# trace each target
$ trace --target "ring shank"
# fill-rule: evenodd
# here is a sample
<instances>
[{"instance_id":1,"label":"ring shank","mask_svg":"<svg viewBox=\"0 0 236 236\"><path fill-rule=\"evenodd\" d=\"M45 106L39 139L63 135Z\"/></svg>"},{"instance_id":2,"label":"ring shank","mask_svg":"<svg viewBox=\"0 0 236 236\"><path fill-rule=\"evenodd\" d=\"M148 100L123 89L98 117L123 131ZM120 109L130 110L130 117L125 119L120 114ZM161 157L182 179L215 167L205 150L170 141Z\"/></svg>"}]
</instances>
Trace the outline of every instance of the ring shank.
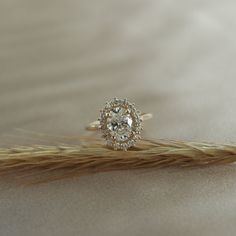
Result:
<instances>
[{"instance_id":1,"label":"ring shank","mask_svg":"<svg viewBox=\"0 0 236 236\"><path fill-rule=\"evenodd\" d=\"M97 121L91 122L86 128L86 130L91 131L95 131L100 129L100 122L98 119ZM151 113L142 113L141 116L141 120L143 121L151 119L153 116Z\"/></svg>"}]
</instances>

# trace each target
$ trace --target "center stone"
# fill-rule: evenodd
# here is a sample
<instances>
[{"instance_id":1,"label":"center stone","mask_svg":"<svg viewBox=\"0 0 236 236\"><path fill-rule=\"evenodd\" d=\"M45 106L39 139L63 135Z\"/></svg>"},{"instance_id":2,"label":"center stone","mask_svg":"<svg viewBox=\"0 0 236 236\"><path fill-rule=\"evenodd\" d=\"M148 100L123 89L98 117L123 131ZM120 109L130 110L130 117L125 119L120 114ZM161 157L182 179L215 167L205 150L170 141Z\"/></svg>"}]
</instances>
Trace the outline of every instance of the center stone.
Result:
<instances>
[{"instance_id":1,"label":"center stone","mask_svg":"<svg viewBox=\"0 0 236 236\"><path fill-rule=\"evenodd\" d=\"M130 136L132 131L132 126L133 120L127 109L120 107L115 107L110 113L107 119L107 127L110 131L111 135L118 141L123 141L127 140Z\"/></svg>"}]
</instances>

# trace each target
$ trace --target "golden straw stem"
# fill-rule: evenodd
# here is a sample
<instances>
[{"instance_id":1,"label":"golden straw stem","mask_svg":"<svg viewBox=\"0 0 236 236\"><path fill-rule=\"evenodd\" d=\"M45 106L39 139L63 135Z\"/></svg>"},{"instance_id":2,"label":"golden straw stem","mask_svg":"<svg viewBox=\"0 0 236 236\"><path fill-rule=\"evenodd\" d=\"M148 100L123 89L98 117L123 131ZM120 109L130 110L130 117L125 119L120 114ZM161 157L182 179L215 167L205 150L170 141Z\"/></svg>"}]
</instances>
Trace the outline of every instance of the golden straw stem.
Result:
<instances>
[{"instance_id":1,"label":"golden straw stem","mask_svg":"<svg viewBox=\"0 0 236 236\"><path fill-rule=\"evenodd\" d=\"M47 174L46 181L55 178L55 171L58 171L57 178L71 177L77 175L83 175L98 172L129 169L152 168L158 168L174 166L181 167L189 167L206 166L220 164L232 163L236 161L236 145L220 145L203 143L161 140L142 140L136 147L126 151L116 151L106 148L100 139L92 140L88 140L86 144L74 145L42 146L38 145L30 146L20 146L9 148L0 148L0 174L17 174L17 172L25 174L34 172ZM52 172L54 177L50 178Z\"/></svg>"}]
</instances>

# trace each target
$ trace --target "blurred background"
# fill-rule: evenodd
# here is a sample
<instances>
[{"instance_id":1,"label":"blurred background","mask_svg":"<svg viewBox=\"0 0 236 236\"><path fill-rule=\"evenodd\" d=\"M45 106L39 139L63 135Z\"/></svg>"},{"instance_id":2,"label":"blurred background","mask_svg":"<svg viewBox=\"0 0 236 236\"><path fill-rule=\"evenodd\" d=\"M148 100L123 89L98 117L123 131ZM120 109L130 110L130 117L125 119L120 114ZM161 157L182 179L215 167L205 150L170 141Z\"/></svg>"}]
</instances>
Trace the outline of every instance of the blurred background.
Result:
<instances>
[{"instance_id":1,"label":"blurred background","mask_svg":"<svg viewBox=\"0 0 236 236\"><path fill-rule=\"evenodd\" d=\"M159 138L232 143L236 141L236 77L236 13L236 2L232 0L178 0L119 0L76 0L58 1L0 0L0 145L43 143L50 144L56 141L52 138L33 139L31 132L44 133L51 135L78 136L86 134L83 127L95 119L106 101L114 97L127 98L136 104L141 111L154 113L154 119L146 123L144 136L150 138ZM235 166L224 166L197 170L177 170L129 171L101 174L46 184L27 188L9 183L5 179L0 180L0 236L55 235L81 235L85 236L100 235L150 235L235 235L236 201Z\"/></svg>"}]
</instances>

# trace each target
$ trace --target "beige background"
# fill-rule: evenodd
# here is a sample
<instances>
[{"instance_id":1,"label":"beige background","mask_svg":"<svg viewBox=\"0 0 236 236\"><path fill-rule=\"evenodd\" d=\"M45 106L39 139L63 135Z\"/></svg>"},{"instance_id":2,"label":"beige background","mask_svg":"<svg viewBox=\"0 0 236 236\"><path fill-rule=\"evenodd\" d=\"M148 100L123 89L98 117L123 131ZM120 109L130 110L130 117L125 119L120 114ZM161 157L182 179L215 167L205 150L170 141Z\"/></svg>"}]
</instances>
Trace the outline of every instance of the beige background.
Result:
<instances>
[{"instance_id":1,"label":"beige background","mask_svg":"<svg viewBox=\"0 0 236 236\"><path fill-rule=\"evenodd\" d=\"M37 137L24 131L17 131L16 128L55 135L78 136L85 133L84 126L90 121L96 118L99 110L107 100L115 96L126 97L135 102L142 111L152 111L156 117L145 125L146 137L218 142L236 142L236 110L235 106L236 70L236 2L232 0L176 0L135 0L65 1L0 0L0 134L1 146L16 144L41 143L55 143L56 139ZM3 179L0 180L0 236L7 236L56 236L67 235L98 236L110 235L149 236L236 235L236 170L232 165L212 168L191 170L168 169L164 170L129 171L101 174L25 188Z\"/></svg>"}]
</instances>

